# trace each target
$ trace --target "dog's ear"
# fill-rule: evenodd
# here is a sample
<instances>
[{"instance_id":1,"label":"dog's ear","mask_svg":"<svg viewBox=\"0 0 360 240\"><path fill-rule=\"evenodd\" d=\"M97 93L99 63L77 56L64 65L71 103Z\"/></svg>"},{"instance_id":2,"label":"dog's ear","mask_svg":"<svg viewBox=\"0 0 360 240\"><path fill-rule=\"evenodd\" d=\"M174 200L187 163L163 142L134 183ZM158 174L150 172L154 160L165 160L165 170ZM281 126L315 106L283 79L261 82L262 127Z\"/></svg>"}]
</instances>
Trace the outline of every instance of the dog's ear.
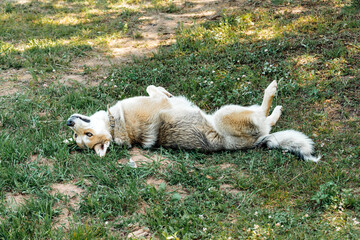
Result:
<instances>
[{"instance_id":1,"label":"dog's ear","mask_svg":"<svg viewBox=\"0 0 360 240\"><path fill-rule=\"evenodd\" d=\"M108 148L110 144L110 141L105 141L104 143L100 143L95 145L94 148L94 149L96 152L98 156L103 157L104 157Z\"/></svg>"}]
</instances>

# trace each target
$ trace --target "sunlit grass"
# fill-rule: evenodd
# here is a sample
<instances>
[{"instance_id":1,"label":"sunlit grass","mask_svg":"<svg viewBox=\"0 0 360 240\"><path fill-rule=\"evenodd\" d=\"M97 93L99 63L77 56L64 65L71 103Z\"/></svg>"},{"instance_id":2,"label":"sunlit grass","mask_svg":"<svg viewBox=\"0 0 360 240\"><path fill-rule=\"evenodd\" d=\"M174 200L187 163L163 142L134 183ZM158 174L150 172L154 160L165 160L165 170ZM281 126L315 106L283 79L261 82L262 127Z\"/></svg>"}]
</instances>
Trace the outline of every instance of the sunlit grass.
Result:
<instances>
[{"instance_id":1,"label":"sunlit grass","mask_svg":"<svg viewBox=\"0 0 360 240\"><path fill-rule=\"evenodd\" d=\"M90 22L90 20L89 18L85 19L80 18L75 15L73 16L66 15L68 16L62 16L59 18L55 17L49 18L42 18L37 21L34 21L34 24L43 25L47 24L52 25L65 25L69 26L73 25L84 24L88 22Z\"/></svg>"},{"instance_id":2,"label":"sunlit grass","mask_svg":"<svg viewBox=\"0 0 360 240\"><path fill-rule=\"evenodd\" d=\"M1 9L5 14L1 16L3 21L0 28L3 33L0 49L0 61L5 69L13 67L34 69L38 73L61 69L64 70L69 67L69 63L86 52L92 50L94 45L101 46L106 50L110 41L115 38L123 38L129 31L134 31L140 14L137 10L125 8L110 9L93 1L86 1L64 2L60 4L51 1L25 3L16 7L14 3L7 5L0 5ZM64 11L64 5L69 7ZM36 57L34 54L40 54Z\"/></svg>"},{"instance_id":3,"label":"sunlit grass","mask_svg":"<svg viewBox=\"0 0 360 240\"><path fill-rule=\"evenodd\" d=\"M140 228L150 232L157 238L204 239L257 239L261 238L286 239L358 239L360 235L359 148L359 52L358 31L360 20L357 12L343 8L347 1L297 1L247 2L239 9L224 9L219 17L188 28L179 25L176 44L161 49L150 57L125 64L113 66L97 86L89 86L79 83L69 86L47 79L45 84L35 79L44 72L71 72L73 60L87 58L94 50L109 54L109 46L121 47L123 36L142 36L136 27L143 22L139 18L146 13L173 12L180 14L182 10L171 6L172 1L158 1L150 2L127 0L121 1L70 0L66 1L34 1L30 3L1 5L0 46L0 68L9 72L26 69L33 78L24 91L0 97L0 238L13 239L33 238L46 239L81 239L85 238L122 239ZM168 164L153 162L135 169L120 162L129 159L129 150L112 144L106 158L98 158L92 151L79 149L73 144L66 145L62 140L70 138L72 133L65 124L67 117L73 113L91 114L124 98L144 94L147 84L161 85L174 94L184 95L209 113L225 104L253 105L261 103L264 88L274 79L279 82L278 92L274 99L274 104L283 106L283 115L273 130L294 129L304 132L315 141L316 152L323 156L319 165L305 162L286 152L265 149L207 154L191 151L171 150L163 148L144 150L144 155L160 154ZM64 206L73 199L63 195L50 195L53 183L72 183L83 190L78 207ZM5 198L8 193L24 195L31 200L13 210ZM72 221L68 230L54 228L63 208L69 211ZM161 181L159 186L148 184L149 178ZM31 162L35 157L48 163ZM14 74L11 84L19 83ZM84 74L88 71L96 71L84 67ZM8 80L1 79L2 85Z\"/></svg>"}]
</instances>

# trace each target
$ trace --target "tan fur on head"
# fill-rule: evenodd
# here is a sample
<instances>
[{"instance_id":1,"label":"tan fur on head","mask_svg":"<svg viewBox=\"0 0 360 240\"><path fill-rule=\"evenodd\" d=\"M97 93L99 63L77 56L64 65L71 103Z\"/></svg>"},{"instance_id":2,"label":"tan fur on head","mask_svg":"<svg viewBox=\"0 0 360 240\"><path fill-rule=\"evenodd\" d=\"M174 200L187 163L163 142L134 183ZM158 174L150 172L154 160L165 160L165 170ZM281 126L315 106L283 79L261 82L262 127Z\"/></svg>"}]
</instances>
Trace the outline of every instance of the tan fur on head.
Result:
<instances>
[{"instance_id":1,"label":"tan fur on head","mask_svg":"<svg viewBox=\"0 0 360 240\"><path fill-rule=\"evenodd\" d=\"M84 115L76 114L72 115L68 120L68 124L74 132L73 136L76 144L81 148L99 149L96 151L100 157L100 155L104 156L107 148L112 140L112 137L109 131L108 117L105 111L100 111L89 117Z\"/></svg>"}]
</instances>

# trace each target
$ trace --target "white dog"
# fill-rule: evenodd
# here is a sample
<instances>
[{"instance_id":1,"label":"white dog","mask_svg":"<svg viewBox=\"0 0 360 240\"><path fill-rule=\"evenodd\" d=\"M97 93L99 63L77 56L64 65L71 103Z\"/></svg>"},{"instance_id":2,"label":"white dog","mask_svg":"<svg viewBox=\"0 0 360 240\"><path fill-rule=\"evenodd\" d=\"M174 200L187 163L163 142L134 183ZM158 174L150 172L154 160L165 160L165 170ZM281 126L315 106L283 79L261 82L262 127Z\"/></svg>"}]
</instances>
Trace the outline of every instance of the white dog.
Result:
<instances>
[{"instance_id":1,"label":"white dog","mask_svg":"<svg viewBox=\"0 0 360 240\"><path fill-rule=\"evenodd\" d=\"M142 96L125 99L118 102L106 111L99 111L91 116L86 116L74 113L67 121L67 125L74 131L74 139L80 148L86 147L94 149L99 156L105 156L107 149L112 141L120 145L131 147L135 144L139 144L144 148L150 148L156 146L187 149L196 149L208 152L223 150L238 150L262 146L287 150L297 155L302 159L317 162L321 157L313 157L313 141L302 133L294 130L281 131L270 134L271 127L277 122L281 114L282 106L277 106L269 116L270 107L277 88L277 84L275 80L266 88L263 101L261 106L256 105L248 107L236 105L228 105L224 106L211 115L205 113L184 97L175 97L162 87L148 86L146 90L149 96Z\"/></svg>"}]
</instances>

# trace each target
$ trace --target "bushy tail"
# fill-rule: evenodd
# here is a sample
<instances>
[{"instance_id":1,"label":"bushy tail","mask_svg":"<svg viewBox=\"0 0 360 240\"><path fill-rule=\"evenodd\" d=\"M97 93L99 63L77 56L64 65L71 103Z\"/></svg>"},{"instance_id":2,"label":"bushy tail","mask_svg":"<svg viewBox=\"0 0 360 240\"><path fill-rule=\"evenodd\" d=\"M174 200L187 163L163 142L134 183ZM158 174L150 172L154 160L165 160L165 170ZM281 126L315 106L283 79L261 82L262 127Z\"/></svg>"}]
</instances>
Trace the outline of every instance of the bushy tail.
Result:
<instances>
[{"instance_id":1,"label":"bushy tail","mask_svg":"<svg viewBox=\"0 0 360 240\"><path fill-rule=\"evenodd\" d=\"M308 161L318 162L320 160L321 156L316 157L311 154L314 152L313 146L314 142L304 134L300 132L293 130L287 130L283 131L277 132L261 137L257 142L257 146L266 146L269 148L277 148L287 150L293 153L298 156L302 159Z\"/></svg>"}]
</instances>

